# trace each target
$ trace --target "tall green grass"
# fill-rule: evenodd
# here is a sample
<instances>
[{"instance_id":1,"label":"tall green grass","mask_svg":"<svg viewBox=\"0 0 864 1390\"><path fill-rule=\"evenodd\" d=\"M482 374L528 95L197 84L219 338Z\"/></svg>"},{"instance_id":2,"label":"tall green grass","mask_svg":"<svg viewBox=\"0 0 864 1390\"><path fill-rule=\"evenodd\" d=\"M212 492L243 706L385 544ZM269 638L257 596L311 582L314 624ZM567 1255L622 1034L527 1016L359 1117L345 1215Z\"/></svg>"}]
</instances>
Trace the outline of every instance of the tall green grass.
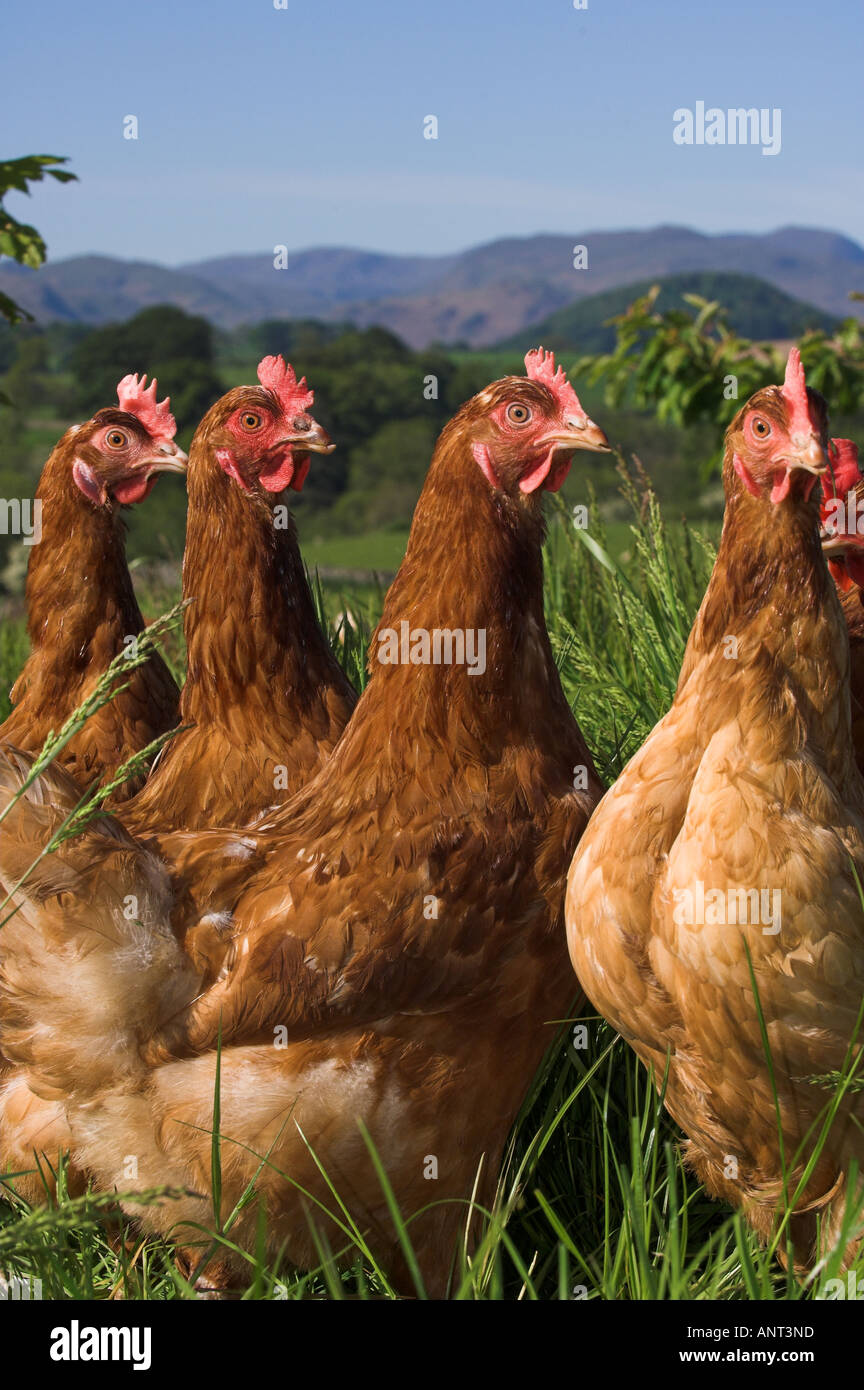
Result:
<instances>
[{"instance_id":1,"label":"tall green grass","mask_svg":"<svg viewBox=\"0 0 864 1390\"><path fill-rule=\"evenodd\" d=\"M633 1054L603 1021L589 1015L550 1029L550 1049L514 1126L491 1210L465 1210L465 1224L480 1239L469 1259L467 1240L455 1251L451 1295L460 1300L725 1300L813 1298L840 1266L838 1250L817 1277L804 1285L755 1240L740 1217L707 1196L681 1159L681 1136L666 1113L656 1088ZM597 507L581 529L560 505L551 518L546 560L547 617L563 684L606 781L612 781L673 699L686 638L712 567L712 546L682 525L668 531L645 476L621 463L621 486L632 513L630 557L626 564L611 560ZM191 1280L180 1273L165 1242L141 1238L111 1198L69 1198L61 1170L55 1197L46 1183L46 1207L31 1209L16 1196L13 1176L5 1181L6 1203L0 1205L0 1267L7 1274L41 1279L45 1298L191 1299L197 1296ZM244 1299L367 1299L400 1297L334 1183L326 1204L341 1238L335 1245L318 1235L319 1266L303 1274L266 1260L261 1215L257 1250L245 1253ZM315 580L312 592L334 649L358 688L365 681L364 651L383 596L329 590ZM200 1233L202 1279L210 1256L233 1244L232 1229L238 1213L220 1211L222 1146L216 1085L211 1163L214 1204L211 1227ZM379 1175L402 1240L406 1266L413 1270L412 1219L417 1213L401 1212L382 1166ZM828 1119L840 1093L860 1085L851 1049L848 1075L824 1078ZM171 1193L139 1194L136 1201L171 1200ZM860 1203L851 1203L847 1228L861 1219ZM15 675L2 665L7 648L0 645L2 684ZM425 1296L418 1271L412 1295ZM256 1202L253 1183L240 1204Z\"/></svg>"},{"instance_id":2,"label":"tall green grass","mask_svg":"<svg viewBox=\"0 0 864 1390\"><path fill-rule=\"evenodd\" d=\"M611 558L601 511L593 499L588 509L588 526L559 506L553 514L546 550L546 616L564 688L606 782L612 782L669 707L673 698L689 631L710 576L715 552L709 541L682 522L670 534L651 486L638 464L629 469L622 459L618 461L622 493L631 510L629 559L626 565Z\"/></svg>"}]
</instances>

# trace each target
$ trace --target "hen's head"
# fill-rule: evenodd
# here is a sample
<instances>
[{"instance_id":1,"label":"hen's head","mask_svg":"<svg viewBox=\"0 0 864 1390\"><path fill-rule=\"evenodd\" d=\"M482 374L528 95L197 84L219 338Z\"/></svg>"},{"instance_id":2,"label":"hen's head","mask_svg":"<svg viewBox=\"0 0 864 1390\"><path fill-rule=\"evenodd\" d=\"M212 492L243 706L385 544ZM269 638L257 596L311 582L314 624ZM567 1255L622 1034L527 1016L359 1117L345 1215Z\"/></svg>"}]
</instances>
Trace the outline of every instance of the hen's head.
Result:
<instances>
[{"instance_id":1,"label":"hen's head","mask_svg":"<svg viewBox=\"0 0 864 1390\"><path fill-rule=\"evenodd\" d=\"M528 498L540 490L558 491L567 475L576 450L608 451L610 446L605 434L587 415L561 367L556 368L553 354L540 348L528 353L525 359L527 377L510 376L495 382L470 401L453 423L456 428L468 426L473 457L490 487L517 500Z\"/></svg>"},{"instance_id":2,"label":"hen's head","mask_svg":"<svg viewBox=\"0 0 864 1390\"><path fill-rule=\"evenodd\" d=\"M864 590L864 535L858 531L864 523L860 519L860 501L864 488L864 478L859 470L857 445L851 440L835 439L830 441L831 478L825 478L820 514L822 547L831 573L839 589L846 592L856 584Z\"/></svg>"},{"instance_id":3,"label":"hen's head","mask_svg":"<svg viewBox=\"0 0 864 1390\"><path fill-rule=\"evenodd\" d=\"M145 390L146 376L127 375L118 383L118 406L101 410L87 423L76 427L68 436L72 454L72 477L79 490L90 502L99 507L140 502L150 493L160 472L185 472L187 456L173 441L177 426L169 409L169 400L156 402L156 380Z\"/></svg>"},{"instance_id":4,"label":"hen's head","mask_svg":"<svg viewBox=\"0 0 864 1390\"><path fill-rule=\"evenodd\" d=\"M257 374L261 385L235 388L214 405L203 420L198 433L211 448L220 467L245 492L277 493L288 487L301 492L309 467L311 453L331 453L335 446L327 434L308 412L315 396L302 378L298 383L293 367L280 357L267 356L259 364Z\"/></svg>"},{"instance_id":5,"label":"hen's head","mask_svg":"<svg viewBox=\"0 0 864 1390\"><path fill-rule=\"evenodd\" d=\"M771 386L756 392L738 413L726 432L727 469L731 469L749 494L777 505L790 498L809 497L815 484L827 471L827 407L821 395L807 386L798 350L794 348L789 353L783 387ZM727 485L733 485L733 476L727 476Z\"/></svg>"}]
</instances>

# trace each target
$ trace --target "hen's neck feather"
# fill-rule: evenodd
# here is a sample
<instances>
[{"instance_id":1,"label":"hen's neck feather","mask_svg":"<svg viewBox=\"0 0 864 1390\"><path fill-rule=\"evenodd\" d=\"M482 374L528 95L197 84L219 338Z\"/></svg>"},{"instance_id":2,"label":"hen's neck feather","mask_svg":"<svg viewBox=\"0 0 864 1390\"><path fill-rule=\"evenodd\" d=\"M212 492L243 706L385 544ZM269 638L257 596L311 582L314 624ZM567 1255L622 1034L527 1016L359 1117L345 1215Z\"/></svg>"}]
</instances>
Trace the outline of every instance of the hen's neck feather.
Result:
<instances>
[{"instance_id":1,"label":"hen's neck feather","mask_svg":"<svg viewBox=\"0 0 864 1390\"><path fill-rule=\"evenodd\" d=\"M711 580L688 643L678 693L680 699L692 679L702 683L705 715L700 736L707 741L712 727L712 708L719 719L732 708L743 711L746 719L765 719L777 735L786 727L789 753L807 741L823 750L833 772L843 779L852 765L849 678L849 643L840 603L820 546L817 501L791 498L776 506L748 495L727 466L727 505L722 536ZM728 638L737 639L737 653L731 656Z\"/></svg>"},{"instance_id":2,"label":"hen's neck feather","mask_svg":"<svg viewBox=\"0 0 864 1390\"><path fill-rule=\"evenodd\" d=\"M757 619L768 610L788 624L796 620L814 620L818 615L827 618L826 641L840 609L820 545L817 502L791 499L776 506L752 497L740 485L730 488L718 554L694 634L700 649L705 649ZM787 634L781 626L775 632L777 650L783 647ZM819 640L815 630L811 640Z\"/></svg>"},{"instance_id":3,"label":"hen's neck feather","mask_svg":"<svg viewBox=\"0 0 864 1390\"><path fill-rule=\"evenodd\" d=\"M84 497L72 479L73 442L60 442L47 461L35 496L42 504L42 535L29 556L26 590L29 638L34 649L40 648L63 666L71 655L80 658L96 631L107 645L119 650L125 637L141 632L144 624L135 596L125 554L125 526L114 506L95 506Z\"/></svg>"},{"instance_id":4,"label":"hen's neck feather","mask_svg":"<svg viewBox=\"0 0 864 1390\"><path fill-rule=\"evenodd\" d=\"M432 794L473 767L508 766L517 782L571 774L576 763L594 768L560 684L544 619L542 557L543 523L539 505L522 505L491 490L471 454L469 438L451 430L438 445L415 513L405 558L387 597L384 612L369 651L370 680L339 747L313 785L315 796L345 779L359 779L359 800L414 779ZM486 630L486 670L471 676L465 664L383 664L378 660L379 637L385 628L399 633L403 621L412 629Z\"/></svg>"},{"instance_id":5,"label":"hen's neck feather","mask_svg":"<svg viewBox=\"0 0 864 1390\"><path fill-rule=\"evenodd\" d=\"M274 525L274 512L263 497L244 493L222 470L207 445L194 447L188 473L189 503L183 573L183 596L192 600L183 617L187 650L187 677L181 699L181 723L224 722L228 710L247 703L251 689L261 692L264 707L287 708L301 714L306 704L320 698L322 686L341 684L348 687L320 632L292 521L284 529Z\"/></svg>"}]
</instances>

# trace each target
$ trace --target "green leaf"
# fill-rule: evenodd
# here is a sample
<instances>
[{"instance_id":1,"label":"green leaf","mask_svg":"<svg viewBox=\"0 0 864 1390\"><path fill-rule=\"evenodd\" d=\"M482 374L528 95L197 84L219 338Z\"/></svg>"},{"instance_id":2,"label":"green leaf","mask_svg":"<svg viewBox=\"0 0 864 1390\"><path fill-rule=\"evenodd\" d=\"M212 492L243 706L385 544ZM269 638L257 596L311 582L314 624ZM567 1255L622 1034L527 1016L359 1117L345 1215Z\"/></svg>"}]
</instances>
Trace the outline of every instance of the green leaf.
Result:
<instances>
[{"instance_id":1,"label":"green leaf","mask_svg":"<svg viewBox=\"0 0 864 1390\"><path fill-rule=\"evenodd\" d=\"M31 155L12 160L0 161L0 256L4 255L29 268L38 269L46 260L47 250L44 240L35 228L12 217L2 205L4 196L11 191L29 194L29 185L50 177L61 183L77 180L77 175L57 167L67 162L65 157L50 155ZM25 319L32 321L32 316L7 295L0 294L0 314L14 325Z\"/></svg>"},{"instance_id":2,"label":"green leaf","mask_svg":"<svg viewBox=\"0 0 864 1390\"><path fill-rule=\"evenodd\" d=\"M4 293L0 292L0 314L9 322L14 325L22 321L33 321L33 316ZM3 404L11 404L5 396L3 400Z\"/></svg>"}]
</instances>

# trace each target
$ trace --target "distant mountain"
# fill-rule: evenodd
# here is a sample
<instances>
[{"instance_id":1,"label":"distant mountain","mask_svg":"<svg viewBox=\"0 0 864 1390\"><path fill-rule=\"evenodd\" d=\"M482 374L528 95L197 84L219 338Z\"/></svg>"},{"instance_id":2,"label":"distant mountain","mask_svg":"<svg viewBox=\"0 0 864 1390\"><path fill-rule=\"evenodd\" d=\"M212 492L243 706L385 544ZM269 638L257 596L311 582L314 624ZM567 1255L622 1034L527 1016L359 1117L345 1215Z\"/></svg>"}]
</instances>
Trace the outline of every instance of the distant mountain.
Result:
<instances>
[{"instance_id":1,"label":"distant mountain","mask_svg":"<svg viewBox=\"0 0 864 1390\"><path fill-rule=\"evenodd\" d=\"M582 299L497 344L500 349L524 352L539 343L557 352L603 353L612 350L615 340L615 328L605 325L609 319L622 313L636 299L647 293L653 283L661 286L655 305L658 311L687 307L684 294L696 294L710 301L718 301L727 309L729 325L745 338L773 340L797 338L811 327L831 331L838 321L836 317L790 296L757 277L721 272L696 272L642 281Z\"/></svg>"},{"instance_id":2,"label":"distant mountain","mask_svg":"<svg viewBox=\"0 0 864 1390\"><path fill-rule=\"evenodd\" d=\"M172 304L189 312L203 315L215 323L229 323L236 310L234 298L205 281L196 279L183 271L143 262L129 262L102 256L83 256L48 264L37 272L4 260L0 264L0 286L40 321L56 320L94 324L127 319L141 309L158 304Z\"/></svg>"},{"instance_id":3,"label":"distant mountain","mask_svg":"<svg viewBox=\"0 0 864 1390\"><path fill-rule=\"evenodd\" d=\"M317 248L288 255L284 269L275 270L272 254L229 256L174 268L89 255L51 263L34 273L4 260L0 266L0 289L12 295L42 321L56 319L94 323L122 319L147 306L165 302L201 314L223 328L267 318L309 317L387 326L417 348L435 340L487 346L513 336L581 300L612 289L680 274L710 271L756 277L788 295L832 315L850 314L849 290L864 289L864 249L852 240L830 231L790 227L766 234L706 235L687 228L670 226L639 231L595 232L569 236L545 234L500 240L449 256L395 256L342 248ZM588 269L573 269L573 246L588 247Z\"/></svg>"}]
</instances>

